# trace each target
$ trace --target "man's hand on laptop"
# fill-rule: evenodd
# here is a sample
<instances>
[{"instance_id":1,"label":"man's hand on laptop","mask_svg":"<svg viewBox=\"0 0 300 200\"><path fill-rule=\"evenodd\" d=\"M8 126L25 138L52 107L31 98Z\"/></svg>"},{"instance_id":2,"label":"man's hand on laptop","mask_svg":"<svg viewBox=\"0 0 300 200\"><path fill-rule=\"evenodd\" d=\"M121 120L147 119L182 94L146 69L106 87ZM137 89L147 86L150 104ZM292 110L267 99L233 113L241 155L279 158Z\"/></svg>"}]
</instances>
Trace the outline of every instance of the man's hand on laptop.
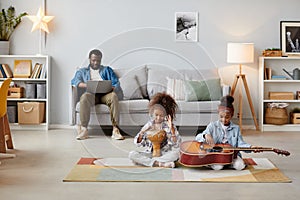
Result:
<instances>
[{"instance_id":1,"label":"man's hand on laptop","mask_svg":"<svg viewBox=\"0 0 300 200\"><path fill-rule=\"evenodd\" d=\"M87 84L83 82L79 83L78 87L82 88L86 88L87 86Z\"/></svg>"}]
</instances>

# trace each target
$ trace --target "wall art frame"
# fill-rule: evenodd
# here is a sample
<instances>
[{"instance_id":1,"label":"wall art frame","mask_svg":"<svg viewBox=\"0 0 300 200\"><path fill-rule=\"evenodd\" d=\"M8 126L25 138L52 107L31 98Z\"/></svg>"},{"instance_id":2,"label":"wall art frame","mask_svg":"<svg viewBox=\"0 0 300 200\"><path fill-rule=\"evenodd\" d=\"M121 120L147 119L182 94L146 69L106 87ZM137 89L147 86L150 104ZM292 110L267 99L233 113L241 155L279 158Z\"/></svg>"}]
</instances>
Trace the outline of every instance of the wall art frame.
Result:
<instances>
[{"instance_id":1,"label":"wall art frame","mask_svg":"<svg viewBox=\"0 0 300 200\"><path fill-rule=\"evenodd\" d=\"M175 41L178 42L197 42L198 40L198 12L176 12L175 15Z\"/></svg>"},{"instance_id":2,"label":"wall art frame","mask_svg":"<svg viewBox=\"0 0 300 200\"><path fill-rule=\"evenodd\" d=\"M283 55L296 55L300 56L300 21L280 21L280 45L282 52Z\"/></svg>"},{"instance_id":3,"label":"wall art frame","mask_svg":"<svg viewBox=\"0 0 300 200\"><path fill-rule=\"evenodd\" d=\"M32 70L32 60L14 60L14 69L13 76L16 78L29 78L31 74Z\"/></svg>"}]
</instances>

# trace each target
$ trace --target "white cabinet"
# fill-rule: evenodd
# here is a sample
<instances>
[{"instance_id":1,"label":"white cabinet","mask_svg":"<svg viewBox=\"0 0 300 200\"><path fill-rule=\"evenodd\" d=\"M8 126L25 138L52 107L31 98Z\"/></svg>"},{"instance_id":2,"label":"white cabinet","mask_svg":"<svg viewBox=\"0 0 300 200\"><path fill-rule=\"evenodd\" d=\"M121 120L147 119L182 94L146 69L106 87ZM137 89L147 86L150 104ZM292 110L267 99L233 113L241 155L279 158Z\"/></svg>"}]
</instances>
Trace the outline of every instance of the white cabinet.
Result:
<instances>
[{"instance_id":1,"label":"white cabinet","mask_svg":"<svg viewBox=\"0 0 300 200\"><path fill-rule=\"evenodd\" d=\"M37 63L38 64L41 64L42 68L41 69L45 75L43 77L31 78L19 78L13 77L12 82L21 87L25 87L23 88L26 89L26 84L30 84L41 85L45 84L44 86L45 92L45 96L33 97L27 98L25 93L23 97L19 98L13 97L15 98L8 97L8 106L17 106L18 102L45 102L45 114L43 122L39 124L34 125L24 124L19 124L17 118L15 123L10 123L11 129L29 129L27 130L41 129L48 130L49 126L49 121L50 99L50 57L46 55L0 55L0 64L7 64L10 68L13 73L14 70L15 61L31 61L32 73ZM4 80L6 78L0 78L0 82Z\"/></svg>"},{"instance_id":2,"label":"white cabinet","mask_svg":"<svg viewBox=\"0 0 300 200\"><path fill-rule=\"evenodd\" d=\"M300 131L300 124L294 124L290 123L290 112L293 108L298 107L300 108L300 100L296 96L296 91L300 91L300 80L293 80L287 73L282 70L285 69L292 74L294 68L300 68L300 57L293 56L295 57L260 57L259 60L259 99L260 103L259 110L259 118L260 126L262 131ZM290 105L287 107L289 118L289 123L284 125L274 125L265 123L265 114L267 103L278 102L288 103ZM269 92L293 92L294 96L293 100L270 100L269 96ZM268 72L266 72L266 68L272 69L270 74L280 76L285 76L286 78L285 80L273 79L268 79Z\"/></svg>"}]
</instances>

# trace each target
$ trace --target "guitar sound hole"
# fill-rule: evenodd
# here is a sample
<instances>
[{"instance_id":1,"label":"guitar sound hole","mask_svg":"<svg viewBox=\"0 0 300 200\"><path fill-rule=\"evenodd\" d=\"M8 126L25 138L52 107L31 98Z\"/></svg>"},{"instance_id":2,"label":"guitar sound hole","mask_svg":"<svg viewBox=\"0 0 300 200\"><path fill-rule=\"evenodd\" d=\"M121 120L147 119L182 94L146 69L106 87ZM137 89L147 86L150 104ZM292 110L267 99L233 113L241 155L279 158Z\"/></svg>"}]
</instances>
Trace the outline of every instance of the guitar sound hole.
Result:
<instances>
[{"instance_id":1,"label":"guitar sound hole","mask_svg":"<svg viewBox=\"0 0 300 200\"><path fill-rule=\"evenodd\" d=\"M207 152L222 152L223 148L218 146L216 146L210 149L207 149Z\"/></svg>"}]
</instances>

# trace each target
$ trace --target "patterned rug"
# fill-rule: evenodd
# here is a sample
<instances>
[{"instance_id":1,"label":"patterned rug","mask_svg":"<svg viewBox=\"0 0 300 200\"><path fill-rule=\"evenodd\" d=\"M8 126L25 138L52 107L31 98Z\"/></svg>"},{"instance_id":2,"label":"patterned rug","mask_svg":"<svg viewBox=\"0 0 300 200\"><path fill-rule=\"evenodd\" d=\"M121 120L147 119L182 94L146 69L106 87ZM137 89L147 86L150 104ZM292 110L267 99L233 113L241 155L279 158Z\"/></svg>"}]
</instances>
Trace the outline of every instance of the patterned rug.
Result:
<instances>
[{"instance_id":1,"label":"patterned rug","mask_svg":"<svg viewBox=\"0 0 300 200\"><path fill-rule=\"evenodd\" d=\"M128 158L105 158L101 159L93 158L81 158L67 176L62 180L65 182L224 182L252 182L259 183L257 182L272 183L287 183L292 181L287 177L271 162L266 158L248 158L244 159L247 165L246 169L240 171L232 169L225 169L217 171L213 170L206 167L192 168L185 167L179 164L176 164L176 168L171 169L167 168L161 168L157 167L153 168L134 165Z\"/></svg>"}]
</instances>

